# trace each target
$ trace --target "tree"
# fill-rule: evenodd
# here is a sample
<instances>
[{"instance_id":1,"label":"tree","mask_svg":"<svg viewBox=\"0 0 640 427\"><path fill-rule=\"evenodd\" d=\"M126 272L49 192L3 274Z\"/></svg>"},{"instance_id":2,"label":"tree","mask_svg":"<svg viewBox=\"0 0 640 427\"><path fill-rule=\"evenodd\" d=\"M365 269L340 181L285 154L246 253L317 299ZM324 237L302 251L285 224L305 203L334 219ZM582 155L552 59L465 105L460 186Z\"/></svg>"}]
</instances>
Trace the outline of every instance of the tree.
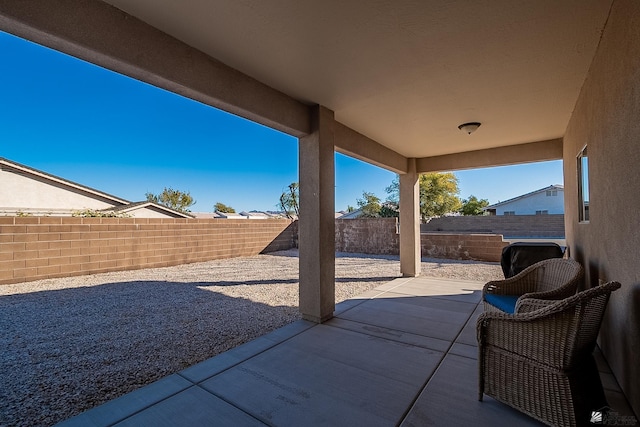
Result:
<instances>
[{"instance_id":1,"label":"tree","mask_svg":"<svg viewBox=\"0 0 640 427\"><path fill-rule=\"evenodd\" d=\"M380 216L381 204L381 200L376 196L372 193L367 192L363 191L363 199L357 199L357 203L362 213L360 216L367 218L375 218Z\"/></svg>"},{"instance_id":2,"label":"tree","mask_svg":"<svg viewBox=\"0 0 640 427\"><path fill-rule=\"evenodd\" d=\"M220 202L217 202L214 206L214 210L215 212L228 213L236 213L235 209Z\"/></svg>"},{"instance_id":3,"label":"tree","mask_svg":"<svg viewBox=\"0 0 640 427\"><path fill-rule=\"evenodd\" d=\"M281 195L279 201L279 206L281 210L285 213L288 218L293 219L294 215L299 218L299 184L294 182L289 185L285 191Z\"/></svg>"},{"instance_id":4,"label":"tree","mask_svg":"<svg viewBox=\"0 0 640 427\"><path fill-rule=\"evenodd\" d=\"M420 215L423 222L427 222L432 218L441 216L448 213L458 212L462 205L460 198L456 195L459 193L458 180L454 173L447 172L445 173L429 173L420 175L419 180ZM397 205L399 204L399 178L396 176L389 187L385 190L389 194L388 201Z\"/></svg>"},{"instance_id":5,"label":"tree","mask_svg":"<svg viewBox=\"0 0 640 427\"><path fill-rule=\"evenodd\" d=\"M148 201L160 204L175 210L186 213L191 211L188 208L196 203L188 191L186 192L165 187L162 193L156 195L150 192L145 194Z\"/></svg>"},{"instance_id":6,"label":"tree","mask_svg":"<svg viewBox=\"0 0 640 427\"><path fill-rule=\"evenodd\" d=\"M392 202L387 201L382 203L381 208L379 214L380 217L399 217L399 210L398 205Z\"/></svg>"},{"instance_id":7,"label":"tree","mask_svg":"<svg viewBox=\"0 0 640 427\"><path fill-rule=\"evenodd\" d=\"M462 206L459 212L463 215L482 215L486 212L482 209L490 205L488 199L477 199L474 195L470 195L469 198L462 201Z\"/></svg>"}]
</instances>

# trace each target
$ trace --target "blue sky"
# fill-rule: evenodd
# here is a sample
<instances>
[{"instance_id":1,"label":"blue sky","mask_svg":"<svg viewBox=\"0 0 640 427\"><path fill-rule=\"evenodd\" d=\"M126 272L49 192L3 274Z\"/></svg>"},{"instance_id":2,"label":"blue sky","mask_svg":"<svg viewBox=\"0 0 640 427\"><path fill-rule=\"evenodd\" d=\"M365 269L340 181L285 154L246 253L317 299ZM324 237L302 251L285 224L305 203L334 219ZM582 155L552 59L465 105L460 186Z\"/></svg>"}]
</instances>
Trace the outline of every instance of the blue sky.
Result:
<instances>
[{"instance_id":1,"label":"blue sky","mask_svg":"<svg viewBox=\"0 0 640 427\"><path fill-rule=\"evenodd\" d=\"M286 186L298 179L297 140L279 132L40 46L0 32L0 50L2 57L0 68L0 156L132 201L144 200L147 192L160 193L166 186L189 192L198 201L190 210L209 213L216 202L221 202L238 210L275 210L280 195ZM549 162L457 172L462 199L474 195L494 203L553 184L562 184L562 161ZM336 210L346 209L348 205L355 207L364 190L385 199L385 189L396 175L390 172L336 153Z\"/></svg>"}]
</instances>

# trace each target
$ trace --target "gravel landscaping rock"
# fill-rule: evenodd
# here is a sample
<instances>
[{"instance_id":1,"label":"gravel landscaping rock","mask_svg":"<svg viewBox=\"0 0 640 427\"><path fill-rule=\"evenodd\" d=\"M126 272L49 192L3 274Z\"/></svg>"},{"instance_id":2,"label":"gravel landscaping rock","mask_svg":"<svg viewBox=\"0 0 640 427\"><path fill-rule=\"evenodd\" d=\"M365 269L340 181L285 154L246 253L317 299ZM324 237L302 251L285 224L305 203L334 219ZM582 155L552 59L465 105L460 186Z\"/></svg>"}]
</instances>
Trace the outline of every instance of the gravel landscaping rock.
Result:
<instances>
[{"instance_id":1,"label":"gravel landscaping rock","mask_svg":"<svg viewBox=\"0 0 640 427\"><path fill-rule=\"evenodd\" d=\"M220 260L171 267L97 274L0 286L0 426L49 426L260 336L300 318L298 310L298 251L292 250L251 257ZM340 302L399 277L399 257L350 254L338 254L336 264L336 301ZM487 281L503 277L497 263L423 259L422 275L426 276Z\"/></svg>"}]
</instances>

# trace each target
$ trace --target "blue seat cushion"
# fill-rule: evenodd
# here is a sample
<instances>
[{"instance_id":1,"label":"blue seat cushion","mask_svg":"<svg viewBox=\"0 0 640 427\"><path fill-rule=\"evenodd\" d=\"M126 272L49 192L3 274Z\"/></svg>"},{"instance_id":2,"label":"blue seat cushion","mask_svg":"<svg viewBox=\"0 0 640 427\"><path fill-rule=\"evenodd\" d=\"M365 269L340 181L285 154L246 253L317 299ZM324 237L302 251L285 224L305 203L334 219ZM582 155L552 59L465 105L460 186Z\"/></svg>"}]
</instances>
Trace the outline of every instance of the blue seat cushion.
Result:
<instances>
[{"instance_id":1,"label":"blue seat cushion","mask_svg":"<svg viewBox=\"0 0 640 427\"><path fill-rule=\"evenodd\" d=\"M485 294L485 301L493 306L506 313L514 314L515 310L516 303L519 297L520 296L509 295L505 295Z\"/></svg>"}]
</instances>

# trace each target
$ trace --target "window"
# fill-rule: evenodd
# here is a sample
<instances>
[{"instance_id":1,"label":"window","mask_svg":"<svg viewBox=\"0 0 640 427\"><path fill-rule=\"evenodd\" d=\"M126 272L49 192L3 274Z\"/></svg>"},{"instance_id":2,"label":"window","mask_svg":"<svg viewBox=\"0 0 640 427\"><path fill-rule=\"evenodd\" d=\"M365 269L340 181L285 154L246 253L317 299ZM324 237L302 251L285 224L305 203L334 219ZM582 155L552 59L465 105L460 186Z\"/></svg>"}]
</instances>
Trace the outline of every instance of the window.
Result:
<instances>
[{"instance_id":1,"label":"window","mask_svg":"<svg viewBox=\"0 0 640 427\"><path fill-rule=\"evenodd\" d=\"M547 190L546 192L546 196L557 196L558 192L557 190Z\"/></svg>"},{"instance_id":2,"label":"window","mask_svg":"<svg viewBox=\"0 0 640 427\"><path fill-rule=\"evenodd\" d=\"M515 215L515 211L504 211L503 215Z\"/></svg>"},{"instance_id":3,"label":"window","mask_svg":"<svg viewBox=\"0 0 640 427\"><path fill-rule=\"evenodd\" d=\"M578 188L578 206L579 210L578 215L579 222L589 222L589 180L588 163L587 146L585 146L577 157Z\"/></svg>"},{"instance_id":4,"label":"window","mask_svg":"<svg viewBox=\"0 0 640 427\"><path fill-rule=\"evenodd\" d=\"M536 210L536 215L548 215L548 210Z\"/></svg>"}]
</instances>

